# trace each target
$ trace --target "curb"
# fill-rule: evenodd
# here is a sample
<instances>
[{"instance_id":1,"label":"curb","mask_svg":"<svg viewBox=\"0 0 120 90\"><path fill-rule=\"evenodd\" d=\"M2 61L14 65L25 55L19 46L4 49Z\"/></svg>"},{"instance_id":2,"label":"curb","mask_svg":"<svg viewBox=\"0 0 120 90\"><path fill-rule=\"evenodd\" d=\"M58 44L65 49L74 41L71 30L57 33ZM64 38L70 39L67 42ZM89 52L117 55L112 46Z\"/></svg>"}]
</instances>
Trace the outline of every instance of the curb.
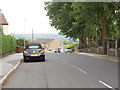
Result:
<instances>
[{"instance_id":1,"label":"curb","mask_svg":"<svg viewBox=\"0 0 120 90\"><path fill-rule=\"evenodd\" d=\"M115 59L110 59L103 57L97 56L93 56L85 54L81 54L82 55L88 56L91 57L100 58L114 62L119 63L120 63L120 61ZM79 54L81 53L76 52L75 53Z\"/></svg>"},{"instance_id":2,"label":"curb","mask_svg":"<svg viewBox=\"0 0 120 90\"><path fill-rule=\"evenodd\" d=\"M2 89L2 87L5 83L9 77L17 68L22 62L22 60L18 61L18 62L15 66L15 67L10 70L2 79L1 81L0 79L0 90Z\"/></svg>"}]
</instances>

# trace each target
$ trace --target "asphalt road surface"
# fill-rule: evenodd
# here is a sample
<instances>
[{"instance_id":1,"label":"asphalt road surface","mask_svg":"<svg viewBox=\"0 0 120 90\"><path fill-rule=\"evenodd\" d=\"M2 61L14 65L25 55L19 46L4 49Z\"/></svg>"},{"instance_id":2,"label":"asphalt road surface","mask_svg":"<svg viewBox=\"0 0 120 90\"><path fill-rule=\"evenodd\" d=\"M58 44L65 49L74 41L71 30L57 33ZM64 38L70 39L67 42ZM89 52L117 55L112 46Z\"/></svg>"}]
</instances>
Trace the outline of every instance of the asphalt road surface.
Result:
<instances>
[{"instance_id":1,"label":"asphalt road surface","mask_svg":"<svg viewBox=\"0 0 120 90\"><path fill-rule=\"evenodd\" d=\"M5 88L118 88L118 63L116 62L111 61L93 57L86 56L78 54L72 53L61 53L47 52L46 55L46 62L29 62L21 64L15 72L16 73L13 73L11 77L4 87Z\"/></svg>"}]
</instances>

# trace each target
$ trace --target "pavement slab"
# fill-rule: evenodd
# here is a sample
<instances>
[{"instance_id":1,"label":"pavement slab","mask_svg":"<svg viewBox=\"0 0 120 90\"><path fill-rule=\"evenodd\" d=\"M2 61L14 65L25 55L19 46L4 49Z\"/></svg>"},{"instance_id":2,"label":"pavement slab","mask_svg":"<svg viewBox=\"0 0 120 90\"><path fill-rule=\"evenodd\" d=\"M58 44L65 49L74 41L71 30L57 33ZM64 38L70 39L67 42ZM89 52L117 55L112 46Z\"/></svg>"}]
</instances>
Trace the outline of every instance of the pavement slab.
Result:
<instances>
[{"instance_id":1,"label":"pavement slab","mask_svg":"<svg viewBox=\"0 0 120 90\"><path fill-rule=\"evenodd\" d=\"M0 59L0 81L13 67L14 69L14 67L18 62L18 61L22 60L23 56L22 58L22 53L14 53L16 54L12 54L7 56Z\"/></svg>"}]
</instances>

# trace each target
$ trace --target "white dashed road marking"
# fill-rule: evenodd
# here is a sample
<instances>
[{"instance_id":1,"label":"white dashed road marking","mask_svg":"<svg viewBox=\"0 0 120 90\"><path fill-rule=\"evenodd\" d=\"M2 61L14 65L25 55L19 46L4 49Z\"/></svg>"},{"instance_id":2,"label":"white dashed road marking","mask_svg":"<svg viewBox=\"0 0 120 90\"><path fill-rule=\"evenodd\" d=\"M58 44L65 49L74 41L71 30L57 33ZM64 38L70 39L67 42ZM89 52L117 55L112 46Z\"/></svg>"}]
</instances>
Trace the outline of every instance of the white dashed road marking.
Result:
<instances>
[{"instance_id":1,"label":"white dashed road marking","mask_svg":"<svg viewBox=\"0 0 120 90\"><path fill-rule=\"evenodd\" d=\"M102 81L99 80L100 83L109 88L113 90L117 90L116 89Z\"/></svg>"},{"instance_id":2,"label":"white dashed road marking","mask_svg":"<svg viewBox=\"0 0 120 90\"><path fill-rule=\"evenodd\" d=\"M74 65L72 65L72 66L85 74L87 74L87 72L79 68Z\"/></svg>"}]
</instances>

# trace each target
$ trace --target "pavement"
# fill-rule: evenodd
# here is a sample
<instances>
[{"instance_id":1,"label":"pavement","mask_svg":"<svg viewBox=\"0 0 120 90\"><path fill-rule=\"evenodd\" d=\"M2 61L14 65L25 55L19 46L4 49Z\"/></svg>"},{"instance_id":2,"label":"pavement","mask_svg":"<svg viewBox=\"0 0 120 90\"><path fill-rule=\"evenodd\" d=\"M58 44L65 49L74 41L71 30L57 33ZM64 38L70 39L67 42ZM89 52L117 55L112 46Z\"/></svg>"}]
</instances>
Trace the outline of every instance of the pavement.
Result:
<instances>
[{"instance_id":1,"label":"pavement","mask_svg":"<svg viewBox=\"0 0 120 90\"><path fill-rule=\"evenodd\" d=\"M99 58L111 61L116 62L120 62L120 58L116 57L118 56L113 56L103 55L91 53L78 52L75 52L82 55L93 57L98 58Z\"/></svg>"},{"instance_id":2,"label":"pavement","mask_svg":"<svg viewBox=\"0 0 120 90\"><path fill-rule=\"evenodd\" d=\"M23 56L22 58L22 53L14 53L16 54L9 55L0 59L0 82L2 79L10 70L14 68L19 61L22 60Z\"/></svg>"}]
</instances>

